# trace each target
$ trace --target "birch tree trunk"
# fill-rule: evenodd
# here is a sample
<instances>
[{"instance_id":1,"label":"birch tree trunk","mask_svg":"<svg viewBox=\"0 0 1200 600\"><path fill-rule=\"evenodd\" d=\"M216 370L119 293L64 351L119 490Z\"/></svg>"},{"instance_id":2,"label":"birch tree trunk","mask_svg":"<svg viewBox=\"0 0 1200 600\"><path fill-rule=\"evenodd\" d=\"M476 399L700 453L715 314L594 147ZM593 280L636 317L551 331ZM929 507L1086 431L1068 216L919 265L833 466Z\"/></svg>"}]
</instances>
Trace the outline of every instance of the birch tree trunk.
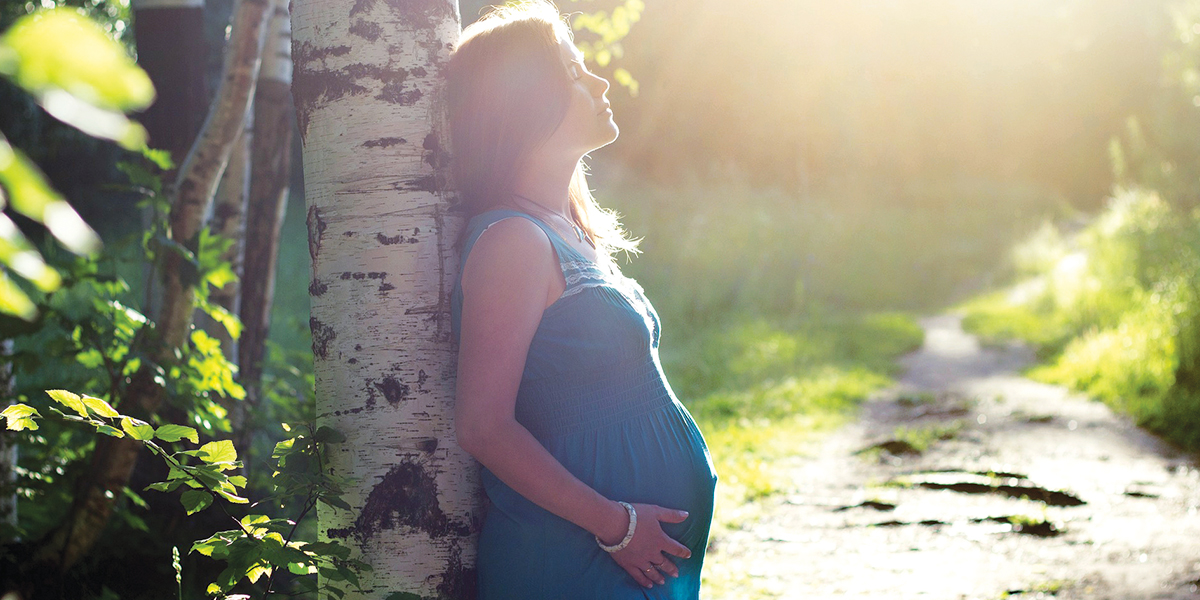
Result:
<instances>
[{"instance_id":1,"label":"birch tree trunk","mask_svg":"<svg viewBox=\"0 0 1200 600\"><path fill-rule=\"evenodd\" d=\"M210 293L209 301L226 309L235 315L239 312L241 281L243 273L243 252L245 245L246 219L251 173L251 147L254 137L253 108L246 113L242 128L233 145L208 218L208 225L212 233L233 242L221 258L229 263L237 279ZM223 353L231 360L237 355L236 342L225 327L198 310L196 314L197 325L201 325L213 337L220 341ZM235 431L239 424L234 424Z\"/></svg>"},{"instance_id":2,"label":"birch tree trunk","mask_svg":"<svg viewBox=\"0 0 1200 600\"><path fill-rule=\"evenodd\" d=\"M222 84L201 133L180 170L174 189L169 232L176 243L194 252L203 217L210 204L252 97L259 67L269 5L266 0L239 0L235 7ZM62 522L40 539L23 569L27 582L53 577L53 573L66 571L89 551L103 531L122 488L128 483L142 443L128 439L99 436L88 472L79 481L72 507ZM175 351L187 343L194 307L194 289L198 273L178 252L164 247L164 294L161 308L155 316L155 330L148 353L151 358L133 377L120 404L122 412L148 420L158 409L165 393L156 379L155 365L168 365L175 360Z\"/></svg>"},{"instance_id":3,"label":"birch tree trunk","mask_svg":"<svg viewBox=\"0 0 1200 600\"><path fill-rule=\"evenodd\" d=\"M291 94L292 73L290 16L288 12L288 0L273 0L274 7L254 102L256 135L252 147L252 172L245 241L244 272L239 315L244 327L238 348L239 379L247 391L246 408L251 411L258 402L265 342L268 334L280 237L288 196L294 121Z\"/></svg>"},{"instance_id":4,"label":"birch tree trunk","mask_svg":"<svg viewBox=\"0 0 1200 600\"><path fill-rule=\"evenodd\" d=\"M449 330L448 297L456 264L451 247L460 225L450 217L439 168L444 166L439 120L441 73L460 28L456 0L293 0L292 17L295 76L293 91L303 148L309 246L313 265L310 298L318 416L349 438L331 451L332 472L355 480L344 498L354 509L351 515L320 506L318 532L322 539L349 539L374 568L364 586L375 599L399 592L439 598L474 599L475 591L474 549L481 514L477 466L456 444L451 421L456 357Z\"/></svg>"}]
</instances>

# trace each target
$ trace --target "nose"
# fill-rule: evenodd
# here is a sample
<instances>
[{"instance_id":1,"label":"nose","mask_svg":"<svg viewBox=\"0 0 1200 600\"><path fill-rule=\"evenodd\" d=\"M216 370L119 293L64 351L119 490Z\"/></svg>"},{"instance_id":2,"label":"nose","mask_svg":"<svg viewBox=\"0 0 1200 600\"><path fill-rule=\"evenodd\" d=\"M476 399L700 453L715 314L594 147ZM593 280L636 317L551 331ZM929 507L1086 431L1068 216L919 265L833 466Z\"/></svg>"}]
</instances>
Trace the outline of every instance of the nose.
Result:
<instances>
[{"instance_id":1,"label":"nose","mask_svg":"<svg viewBox=\"0 0 1200 600\"><path fill-rule=\"evenodd\" d=\"M592 89L594 97L601 97L608 91L610 84L607 79L593 73L589 73L591 80L588 85Z\"/></svg>"}]
</instances>

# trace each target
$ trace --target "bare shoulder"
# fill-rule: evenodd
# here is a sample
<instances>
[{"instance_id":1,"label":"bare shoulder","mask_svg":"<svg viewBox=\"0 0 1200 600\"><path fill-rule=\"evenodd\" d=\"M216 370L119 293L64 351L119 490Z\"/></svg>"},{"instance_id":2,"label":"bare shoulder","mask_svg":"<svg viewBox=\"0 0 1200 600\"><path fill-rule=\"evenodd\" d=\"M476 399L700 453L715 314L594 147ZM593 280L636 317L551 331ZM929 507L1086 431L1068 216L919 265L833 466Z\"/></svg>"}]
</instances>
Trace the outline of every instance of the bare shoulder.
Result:
<instances>
[{"instance_id":1,"label":"bare shoulder","mask_svg":"<svg viewBox=\"0 0 1200 600\"><path fill-rule=\"evenodd\" d=\"M533 221L520 217L510 217L490 225L480 236L470 251L464 269L462 280L464 292L493 292L502 289L518 294L523 291L531 295L537 294L545 297L550 293L558 268L554 250L546 234Z\"/></svg>"}]
</instances>

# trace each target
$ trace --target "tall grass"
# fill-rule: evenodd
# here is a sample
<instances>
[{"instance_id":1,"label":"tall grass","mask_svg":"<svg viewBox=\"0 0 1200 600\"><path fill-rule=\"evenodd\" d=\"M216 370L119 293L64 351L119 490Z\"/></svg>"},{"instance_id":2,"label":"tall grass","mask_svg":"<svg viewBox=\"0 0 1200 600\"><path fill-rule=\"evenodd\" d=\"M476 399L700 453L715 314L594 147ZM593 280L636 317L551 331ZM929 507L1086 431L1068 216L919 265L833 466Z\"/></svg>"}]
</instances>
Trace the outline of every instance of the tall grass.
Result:
<instances>
[{"instance_id":1,"label":"tall grass","mask_svg":"<svg viewBox=\"0 0 1200 600\"><path fill-rule=\"evenodd\" d=\"M1133 416L1138 422L1190 450L1200 450L1200 248L1200 211L1181 215L1152 192L1134 189L1117 192L1103 213L1081 230L1069 235L1049 223L1015 249L1012 259L1020 281L1008 290L975 299L965 304L965 327L989 339L1015 337L1035 343L1046 363L1031 372L1036 379L1070 386Z\"/></svg>"}]
</instances>

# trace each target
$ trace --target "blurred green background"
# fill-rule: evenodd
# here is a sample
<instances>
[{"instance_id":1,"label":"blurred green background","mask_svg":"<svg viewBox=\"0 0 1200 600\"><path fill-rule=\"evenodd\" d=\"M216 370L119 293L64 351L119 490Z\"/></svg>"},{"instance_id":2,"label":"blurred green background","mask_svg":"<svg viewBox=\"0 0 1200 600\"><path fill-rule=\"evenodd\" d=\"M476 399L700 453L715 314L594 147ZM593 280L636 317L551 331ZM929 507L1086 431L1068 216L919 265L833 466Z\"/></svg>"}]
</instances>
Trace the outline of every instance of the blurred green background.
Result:
<instances>
[{"instance_id":1,"label":"blurred green background","mask_svg":"<svg viewBox=\"0 0 1200 600\"><path fill-rule=\"evenodd\" d=\"M1200 117L1200 2L1192 0L862 0L659 0L648 2L585 0L559 3L563 12L637 7L639 17L609 63L591 65L612 80L624 68L637 82L609 90L621 138L589 159L599 202L618 211L644 251L622 267L641 282L663 319L662 352L671 385L701 424L722 474L717 532L749 517L755 500L782 491L773 466L809 436L846 420L860 401L891 383L897 357L921 345L916 316L952 309L965 313L967 327L990 341L1021 339L1037 347L1042 364L1031 375L1090 393L1190 451L1200 449ZM10 83L0 80L0 129L33 159L107 243L101 266L127 280L135 303L143 287L136 237L143 231L138 198L117 166L125 152L54 121ZM308 326L308 264L303 188L297 147L278 270L268 375L301 387L312 370ZM114 38L133 50L128 2L105 0L65 1L102 22ZM232 1L209 0L205 10L213 80ZM47 361L18 377L21 393L31 394L62 377L64 366ZM0 3L0 29L21 15L57 3ZM49 521L54 508L32 493L27 514ZM464 25L475 18L484 2L460 2ZM68 261L46 243L48 261ZM596 42L594 33L580 31L579 44ZM17 341L36 348L37 335Z\"/></svg>"}]
</instances>

